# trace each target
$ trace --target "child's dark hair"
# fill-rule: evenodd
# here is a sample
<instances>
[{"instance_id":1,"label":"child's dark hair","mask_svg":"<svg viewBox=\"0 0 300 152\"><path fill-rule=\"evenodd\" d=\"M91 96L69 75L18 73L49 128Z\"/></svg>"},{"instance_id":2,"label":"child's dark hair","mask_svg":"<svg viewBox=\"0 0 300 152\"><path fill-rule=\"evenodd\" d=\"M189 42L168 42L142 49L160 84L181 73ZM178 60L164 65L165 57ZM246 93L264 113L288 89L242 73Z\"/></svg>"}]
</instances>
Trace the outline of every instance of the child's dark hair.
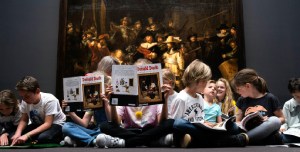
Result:
<instances>
[{"instance_id":1,"label":"child's dark hair","mask_svg":"<svg viewBox=\"0 0 300 152\"><path fill-rule=\"evenodd\" d=\"M296 91L300 91L300 78L291 78L288 83L288 89L290 93L295 93Z\"/></svg>"},{"instance_id":2,"label":"child's dark hair","mask_svg":"<svg viewBox=\"0 0 300 152\"><path fill-rule=\"evenodd\" d=\"M10 90L4 90L0 92L0 104L3 104L7 106L8 107L12 107L15 109L12 111L17 112L19 108L18 104L19 104L17 99L14 93Z\"/></svg>"},{"instance_id":3,"label":"child's dark hair","mask_svg":"<svg viewBox=\"0 0 300 152\"><path fill-rule=\"evenodd\" d=\"M242 86L248 83L252 84L260 93L263 93L268 92L266 81L258 75L256 71L252 69L244 69L236 73L236 74L231 82L232 87L236 90L236 87Z\"/></svg>"},{"instance_id":4,"label":"child's dark hair","mask_svg":"<svg viewBox=\"0 0 300 152\"><path fill-rule=\"evenodd\" d=\"M16 85L16 89L18 90L21 90L33 92L36 92L37 89L40 88L39 84L36 78L35 78L31 76L27 76L23 77Z\"/></svg>"}]
</instances>

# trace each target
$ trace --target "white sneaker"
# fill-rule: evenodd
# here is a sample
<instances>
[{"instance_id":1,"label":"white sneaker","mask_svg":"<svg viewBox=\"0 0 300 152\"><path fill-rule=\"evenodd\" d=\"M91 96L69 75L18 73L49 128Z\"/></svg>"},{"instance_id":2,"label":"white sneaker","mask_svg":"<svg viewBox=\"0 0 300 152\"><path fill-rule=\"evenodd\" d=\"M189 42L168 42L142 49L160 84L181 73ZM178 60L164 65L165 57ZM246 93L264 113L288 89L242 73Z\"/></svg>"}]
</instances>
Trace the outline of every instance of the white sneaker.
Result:
<instances>
[{"instance_id":1,"label":"white sneaker","mask_svg":"<svg viewBox=\"0 0 300 152\"><path fill-rule=\"evenodd\" d=\"M77 147L76 141L72 140L69 136L65 136L64 140L60 142L60 145L65 146L70 146Z\"/></svg>"},{"instance_id":2,"label":"white sneaker","mask_svg":"<svg viewBox=\"0 0 300 152\"><path fill-rule=\"evenodd\" d=\"M168 147L173 145L173 134L169 134L165 136L161 138L160 138L159 142L160 146L168 146Z\"/></svg>"},{"instance_id":3,"label":"white sneaker","mask_svg":"<svg viewBox=\"0 0 300 152\"><path fill-rule=\"evenodd\" d=\"M101 133L103 134L99 134L96 138L96 145L97 147L108 148L120 148L125 147L125 141L126 140L115 137L112 137L108 135Z\"/></svg>"}]
</instances>

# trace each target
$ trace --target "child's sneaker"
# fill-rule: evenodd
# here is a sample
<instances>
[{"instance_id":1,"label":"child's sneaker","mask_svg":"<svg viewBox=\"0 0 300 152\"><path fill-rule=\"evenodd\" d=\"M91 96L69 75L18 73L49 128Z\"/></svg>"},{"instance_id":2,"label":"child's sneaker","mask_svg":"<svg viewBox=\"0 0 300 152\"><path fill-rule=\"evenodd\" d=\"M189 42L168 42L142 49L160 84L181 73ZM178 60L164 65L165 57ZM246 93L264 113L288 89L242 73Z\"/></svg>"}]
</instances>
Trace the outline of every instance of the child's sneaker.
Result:
<instances>
[{"instance_id":1,"label":"child's sneaker","mask_svg":"<svg viewBox=\"0 0 300 152\"><path fill-rule=\"evenodd\" d=\"M169 147L173 145L173 134L169 134L159 139L159 142L160 146L165 146Z\"/></svg>"},{"instance_id":2,"label":"child's sneaker","mask_svg":"<svg viewBox=\"0 0 300 152\"><path fill-rule=\"evenodd\" d=\"M68 146L77 147L77 146L76 142L69 137L70 136L65 136L64 140L60 142L60 145L64 146Z\"/></svg>"},{"instance_id":3,"label":"child's sneaker","mask_svg":"<svg viewBox=\"0 0 300 152\"><path fill-rule=\"evenodd\" d=\"M181 148L187 148L190 144L192 139L190 135L189 134L185 134L180 144Z\"/></svg>"},{"instance_id":4,"label":"child's sneaker","mask_svg":"<svg viewBox=\"0 0 300 152\"><path fill-rule=\"evenodd\" d=\"M240 144L238 144L242 147L244 147L248 145L249 143L249 138L247 134L245 133L241 133L237 135L237 137L239 141Z\"/></svg>"},{"instance_id":5,"label":"child's sneaker","mask_svg":"<svg viewBox=\"0 0 300 152\"><path fill-rule=\"evenodd\" d=\"M120 148L125 147L125 141L126 140L122 139L116 137L112 137L108 135L104 134L99 134L96 138L96 145L97 147L112 148Z\"/></svg>"}]
</instances>

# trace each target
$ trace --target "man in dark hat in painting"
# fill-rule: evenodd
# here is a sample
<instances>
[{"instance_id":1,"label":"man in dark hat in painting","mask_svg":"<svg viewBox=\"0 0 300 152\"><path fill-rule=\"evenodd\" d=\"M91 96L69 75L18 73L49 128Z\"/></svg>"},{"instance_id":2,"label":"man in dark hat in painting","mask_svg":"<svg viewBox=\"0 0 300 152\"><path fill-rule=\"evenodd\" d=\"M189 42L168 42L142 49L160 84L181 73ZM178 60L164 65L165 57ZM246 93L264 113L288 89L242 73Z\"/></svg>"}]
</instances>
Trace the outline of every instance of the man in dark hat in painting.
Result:
<instances>
[{"instance_id":1,"label":"man in dark hat in painting","mask_svg":"<svg viewBox=\"0 0 300 152\"><path fill-rule=\"evenodd\" d=\"M135 42L135 44L140 44L142 41L142 37L143 31L142 22L139 20L135 22L132 28L132 33L134 38L133 38Z\"/></svg>"},{"instance_id":2,"label":"man in dark hat in painting","mask_svg":"<svg viewBox=\"0 0 300 152\"><path fill-rule=\"evenodd\" d=\"M162 56L167 50L167 44L163 42L165 42L165 35L161 33L157 33L155 37L157 44L159 50L158 55L159 62L161 63L163 62L162 57Z\"/></svg>"},{"instance_id":3,"label":"man in dark hat in painting","mask_svg":"<svg viewBox=\"0 0 300 152\"><path fill-rule=\"evenodd\" d=\"M218 37L225 37L229 35L227 34L229 34L227 30L228 30L229 27L225 24L221 24L220 27L217 28L217 29L219 32L217 34Z\"/></svg>"},{"instance_id":4,"label":"man in dark hat in painting","mask_svg":"<svg viewBox=\"0 0 300 152\"><path fill-rule=\"evenodd\" d=\"M220 26L215 30L217 30L217 34L213 37L212 36L211 40L213 44L212 50L209 53L206 61L209 66L211 67L212 71L212 75L213 75L212 79L217 79L223 76L218 68L219 66L223 61L222 54L226 53L231 50L230 46L226 43L229 39L228 27L229 28L226 24L220 24Z\"/></svg>"},{"instance_id":5,"label":"man in dark hat in painting","mask_svg":"<svg viewBox=\"0 0 300 152\"><path fill-rule=\"evenodd\" d=\"M202 50L200 42L197 39L197 33L192 33L194 34L189 35L187 39L187 41L185 45L186 51L184 54L185 67L187 67L191 62L197 58L198 59L203 60Z\"/></svg>"},{"instance_id":6,"label":"man in dark hat in painting","mask_svg":"<svg viewBox=\"0 0 300 152\"><path fill-rule=\"evenodd\" d=\"M154 63L158 63L158 57L159 49L156 42L155 43L153 37L154 39L153 33L148 31L149 32L145 32L143 36L144 38L144 42L140 44L140 45L137 49L137 53L135 57L136 59L141 58L145 58L149 60Z\"/></svg>"},{"instance_id":7,"label":"man in dark hat in painting","mask_svg":"<svg viewBox=\"0 0 300 152\"><path fill-rule=\"evenodd\" d=\"M111 33L111 38L112 42L115 47L116 48L120 48L125 49L132 41L132 36L131 38L130 33L132 33L132 29L130 27L129 29L130 19L128 17L124 17L120 19L120 25L116 25L113 23L110 24Z\"/></svg>"},{"instance_id":8,"label":"man in dark hat in painting","mask_svg":"<svg viewBox=\"0 0 300 152\"><path fill-rule=\"evenodd\" d=\"M183 87L181 81L181 77L183 73L184 69L184 58L176 48L175 45L181 42L181 40L173 36L168 36L165 42L167 45L167 52L164 53L162 57L163 59L164 64L164 68L168 68L176 77L175 86L176 84L176 90L181 90Z\"/></svg>"},{"instance_id":9,"label":"man in dark hat in painting","mask_svg":"<svg viewBox=\"0 0 300 152\"><path fill-rule=\"evenodd\" d=\"M107 40L109 39L109 35L107 34L103 34L98 36L98 41L95 41L95 43L92 47L91 52L92 50L91 63L91 71L93 71L97 70L98 64L98 63L103 57L108 56L110 55L110 51L107 45Z\"/></svg>"},{"instance_id":10,"label":"man in dark hat in painting","mask_svg":"<svg viewBox=\"0 0 300 152\"><path fill-rule=\"evenodd\" d=\"M227 42L228 46L229 45L231 44L229 42L233 41L237 42L237 30L238 30L236 25L234 24L232 24L231 28L230 26L229 36L229 40Z\"/></svg>"}]
</instances>

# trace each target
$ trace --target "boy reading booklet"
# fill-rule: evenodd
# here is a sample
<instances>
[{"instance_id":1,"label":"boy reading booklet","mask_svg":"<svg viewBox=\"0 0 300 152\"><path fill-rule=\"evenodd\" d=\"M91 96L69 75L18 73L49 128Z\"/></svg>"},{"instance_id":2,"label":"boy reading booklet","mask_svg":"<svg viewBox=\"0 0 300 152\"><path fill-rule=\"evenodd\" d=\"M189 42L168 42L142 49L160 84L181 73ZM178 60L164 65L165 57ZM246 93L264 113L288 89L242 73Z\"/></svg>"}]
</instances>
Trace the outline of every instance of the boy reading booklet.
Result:
<instances>
[{"instance_id":1,"label":"boy reading booklet","mask_svg":"<svg viewBox=\"0 0 300 152\"><path fill-rule=\"evenodd\" d=\"M299 143L300 141L300 78L291 78L289 81L288 85L288 89L291 94L293 98L292 98L286 102L285 103L283 107L283 113L285 117L285 122L281 127L280 132L282 132L283 141L286 143Z\"/></svg>"}]
</instances>

